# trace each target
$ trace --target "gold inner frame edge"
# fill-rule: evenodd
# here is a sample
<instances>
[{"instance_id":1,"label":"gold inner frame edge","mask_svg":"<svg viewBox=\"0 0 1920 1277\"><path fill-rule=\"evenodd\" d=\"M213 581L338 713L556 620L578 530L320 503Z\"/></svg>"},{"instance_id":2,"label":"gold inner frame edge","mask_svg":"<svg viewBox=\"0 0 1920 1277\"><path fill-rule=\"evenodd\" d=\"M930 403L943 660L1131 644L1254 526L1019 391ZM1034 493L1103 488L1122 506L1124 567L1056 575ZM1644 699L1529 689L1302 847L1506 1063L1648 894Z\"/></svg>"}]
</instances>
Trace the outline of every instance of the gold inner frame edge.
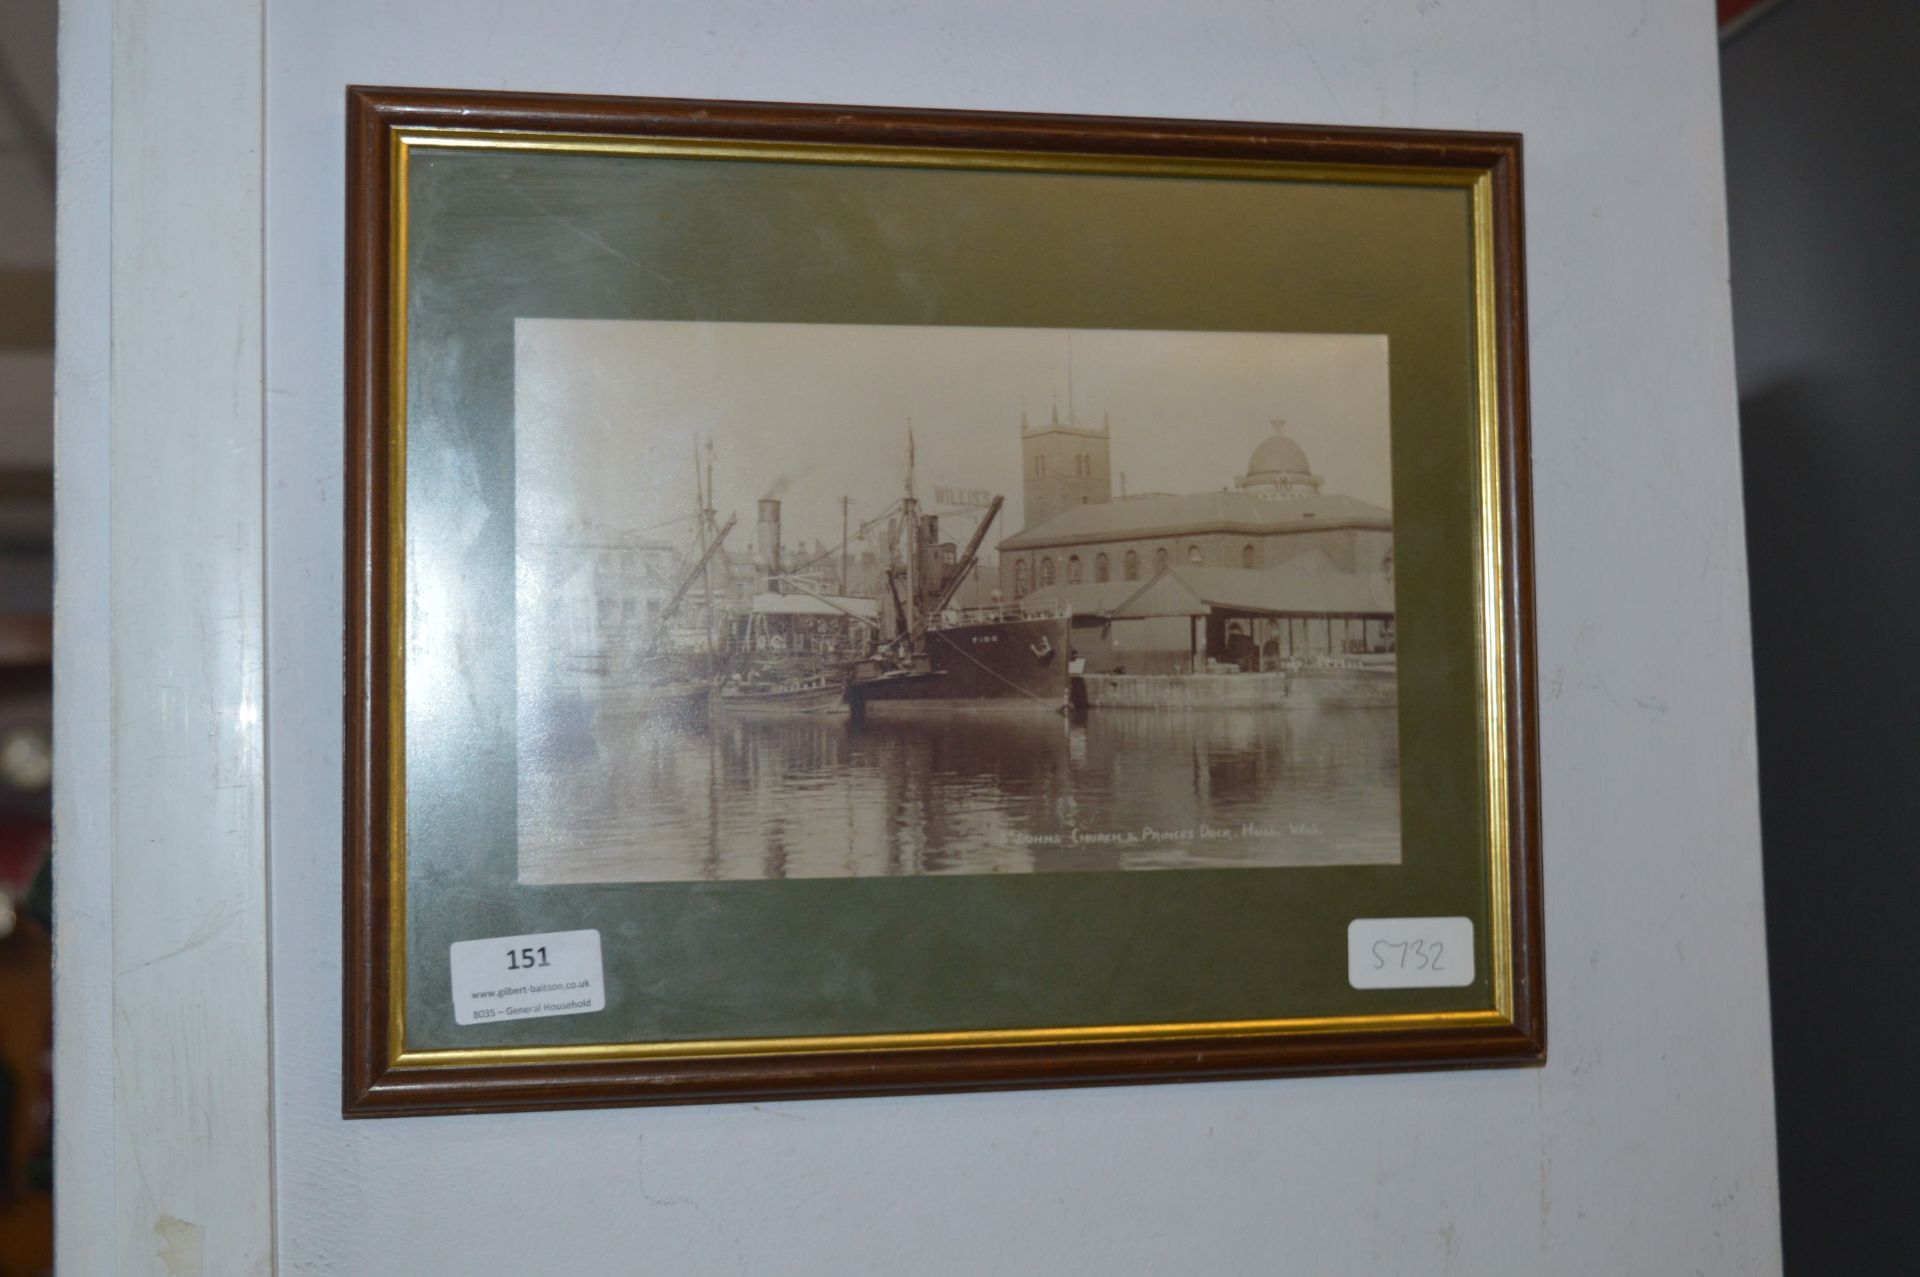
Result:
<instances>
[{"instance_id":1,"label":"gold inner frame edge","mask_svg":"<svg viewBox=\"0 0 1920 1277\"><path fill-rule=\"evenodd\" d=\"M389 589L387 598L389 773L388 850L388 1057L390 1068L430 1068L692 1059L741 1056L1126 1043L1502 1027L1512 1023L1513 976L1506 740L1505 632L1499 434L1497 309L1491 173L1487 170L1034 151L512 131L400 126L390 131L389 386ZM1484 794L1488 821L1487 898L1492 1009L1441 1012L1060 1027L773 1037L410 1051L406 1049L407 935L405 712L405 549L409 160L415 147L806 163L1466 188L1471 201L1476 382L1480 631Z\"/></svg>"}]
</instances>

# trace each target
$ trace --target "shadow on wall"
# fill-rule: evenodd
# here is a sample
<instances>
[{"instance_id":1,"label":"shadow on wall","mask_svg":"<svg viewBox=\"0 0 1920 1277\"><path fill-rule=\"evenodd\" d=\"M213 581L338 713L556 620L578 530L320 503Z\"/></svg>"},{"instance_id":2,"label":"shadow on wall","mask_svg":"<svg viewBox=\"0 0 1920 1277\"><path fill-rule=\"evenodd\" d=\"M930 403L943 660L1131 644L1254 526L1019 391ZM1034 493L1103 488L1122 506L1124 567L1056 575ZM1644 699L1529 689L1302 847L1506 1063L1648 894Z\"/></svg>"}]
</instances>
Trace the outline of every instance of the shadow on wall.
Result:
<instances>
[{"instance_id":1,"label":"shadow on wall","mask_svg":"<svg viewBox=\"0 0 1920 1277\"><path fill-rule=\"evenodd\" d=\"M1917 1151L1911 1070L1920 1053L1920 1018L1896 973L1911 950L1913 901L1920 900L1920 857L1913 854L1920 795L1912 770L1920 758L1920 584L1913 569L1917 520L1909 507L1920 469L1913 439L1882 441L1886 418L1858 412L1858 386L1840 378L1803 375L1771 382L1741 401L1741 429L1754 632L1758 735L1785 1247L1789 1272L1900 1271L1909 1260L1900 1225L1914 1204L1910 1162Z\"/></svg>"}]
</instances>

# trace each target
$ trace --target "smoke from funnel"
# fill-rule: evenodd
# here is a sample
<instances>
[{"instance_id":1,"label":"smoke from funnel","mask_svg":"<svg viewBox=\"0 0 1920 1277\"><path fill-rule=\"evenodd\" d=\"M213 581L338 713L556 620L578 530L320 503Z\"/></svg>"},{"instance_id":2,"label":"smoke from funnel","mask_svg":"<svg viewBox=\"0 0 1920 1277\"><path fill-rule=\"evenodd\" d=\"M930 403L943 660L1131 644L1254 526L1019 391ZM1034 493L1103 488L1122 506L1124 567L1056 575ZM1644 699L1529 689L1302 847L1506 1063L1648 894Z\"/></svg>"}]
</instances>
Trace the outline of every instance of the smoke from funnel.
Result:
<instances>
[{"instance_id":1,"label":"smoke from funnel","mask_svg":"<svg viewBox=\"0 0 1920 1277\"><path fill-rule=\"evenodd\" d=\"M814 466L805 465L793 472L780 474L770 481L761 496L765 499L776 499L784 497L795 481L804 477Z\"/></svg>"}]
</instances>

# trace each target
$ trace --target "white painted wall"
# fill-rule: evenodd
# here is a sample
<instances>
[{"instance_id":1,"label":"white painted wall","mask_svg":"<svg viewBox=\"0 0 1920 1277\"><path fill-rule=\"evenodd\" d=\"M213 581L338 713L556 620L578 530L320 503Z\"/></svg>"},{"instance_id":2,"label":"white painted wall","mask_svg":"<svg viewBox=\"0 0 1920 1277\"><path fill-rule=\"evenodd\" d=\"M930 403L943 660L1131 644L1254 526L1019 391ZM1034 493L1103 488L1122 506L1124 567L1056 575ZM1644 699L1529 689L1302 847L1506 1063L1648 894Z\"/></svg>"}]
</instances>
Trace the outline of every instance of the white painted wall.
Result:
<instances>
[{"instance_id":1,"label":"white painted wall","mask_svg":"<svg viewBox=\"0 0 1920 1277\"><path fill-rule=\"evenodd\" d=\"M263 1275L273 1266L264 687L263 10L256 0L180 0L163 8L126 0L69 0L62 8L56 403L56 1076L57 1254L63 1274Z\"/></svg>"},{"instance_id":2,"label":"white painted wall","mask_svg":"<svg viewBox=\"0 0 1920 1277\"><path fill-rule=\"evenodd\" d=\"M968 3L599 2L479 5L461 0L269 0L267 31L267 431L265 459L276 1190L281 1271L373 1277L420 1274L989 1272L1766 1273L1779 1266L1743 560L1711 7L1701 4L1431 0ZM1545 1070L343 1124L339 1101L342 86L355 82L1515 129L1526 132L1539 551L1551 1063ZM76 692L61 720L69 784L102 782L100 698ZM62 944L73 947L129 902L83 869ZM91 607L103 546L81 537L65 567L86 574L66 595ZM98 436L64 441L81 478L112 464ZM114 623L115 642L167 604L144 597ZM61 1120L97 1127L99 1110L81 1099ZM98 62L74 53L66 66L102 84ZM62 1078L85 1072L69 1038ZM213 427L175 422L190 443Z\"/></svg>"}]
</instances>

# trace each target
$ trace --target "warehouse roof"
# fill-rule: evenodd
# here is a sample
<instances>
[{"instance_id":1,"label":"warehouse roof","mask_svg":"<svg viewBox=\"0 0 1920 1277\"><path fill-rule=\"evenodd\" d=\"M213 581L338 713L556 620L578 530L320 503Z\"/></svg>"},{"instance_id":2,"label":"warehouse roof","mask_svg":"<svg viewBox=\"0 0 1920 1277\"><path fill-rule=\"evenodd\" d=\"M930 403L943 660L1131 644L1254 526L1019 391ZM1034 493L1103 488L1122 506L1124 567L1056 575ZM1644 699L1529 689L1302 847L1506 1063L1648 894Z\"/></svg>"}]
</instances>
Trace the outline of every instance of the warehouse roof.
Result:
<instances>
[{"instance_id":1,"label":"warehouse roof","mask_svg":"<svg viewBox=\"0 0 1920 1277\"><path fill-rule=\"evenodd\" d=\"M1216 609L1273 616L1321 615L1391 617L1395 611L1393 584L1383 576L1348 573L1329 565L1318 571L1308 555L1280 570L1172 567L1157 574L1128 599L1107 613L1117 619L1203 615Z\"/></svg>"}]
</instances>

